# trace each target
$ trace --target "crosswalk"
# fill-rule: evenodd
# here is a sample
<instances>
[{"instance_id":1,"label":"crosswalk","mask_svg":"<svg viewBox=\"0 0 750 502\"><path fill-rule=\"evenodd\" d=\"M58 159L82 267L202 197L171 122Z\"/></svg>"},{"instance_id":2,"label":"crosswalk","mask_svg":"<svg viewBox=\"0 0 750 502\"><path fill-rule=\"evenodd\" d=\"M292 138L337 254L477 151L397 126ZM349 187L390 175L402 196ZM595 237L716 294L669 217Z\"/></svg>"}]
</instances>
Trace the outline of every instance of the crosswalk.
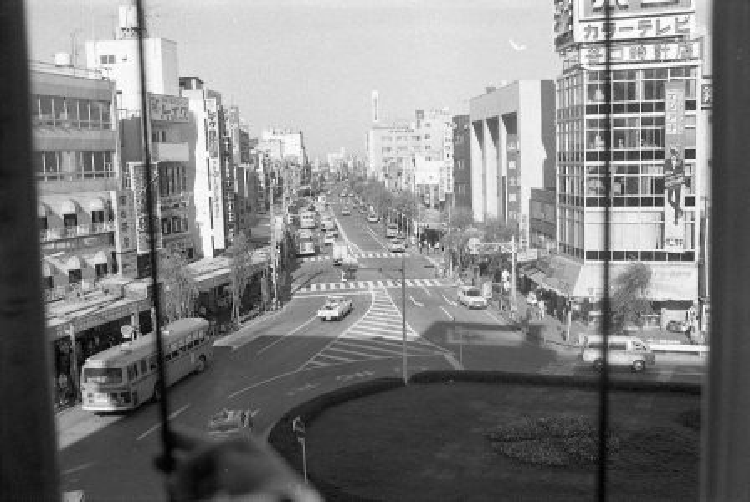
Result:
<instances>
[{"instance_id":1,"label":"crosswalk","mask_svg":"<svg viewBox=\"0 0 750 502\"><path fill-rule=\"evenodd\" d=\"M356 259L366 259L389 258L402 258L403 253L379 252L362 252L349 255ZM318 256L302 257L301 259L302 263L315 262L332 261L332 255L316 255Z\"/></svg>"},{"instance_id":2,"label":"crosswalk","mask_svg":"<svg viewBox=\"0 0 750 502\"><path fill-rule=\"evenodd\" d=\"M356 281L329 283L310 284L297 290L294 294L306 293L329 292L339 292L351 290L367 290L375 288L392 288L401 287L401 281L393 280L370 280L366 281ZM406 279L406 287L437 287L452 286L456 283L448 279Z\"/></svg>"},{"instance_id":3,"label":"crosswalk","mask_svg":"<svg viewBox=\"0 0 750 502\"><path fill-rule=\"evenodd\" d=\"M371 360L401 357L403 348L402 315L385 288L372 289L372 304L366 314L351 326L342 334L304 364L300 369L305 370ZM447 351L423 338L407 324L406 328L407 348L407 356L431 356L443 354Z\"/></svg>"}]
</instances>

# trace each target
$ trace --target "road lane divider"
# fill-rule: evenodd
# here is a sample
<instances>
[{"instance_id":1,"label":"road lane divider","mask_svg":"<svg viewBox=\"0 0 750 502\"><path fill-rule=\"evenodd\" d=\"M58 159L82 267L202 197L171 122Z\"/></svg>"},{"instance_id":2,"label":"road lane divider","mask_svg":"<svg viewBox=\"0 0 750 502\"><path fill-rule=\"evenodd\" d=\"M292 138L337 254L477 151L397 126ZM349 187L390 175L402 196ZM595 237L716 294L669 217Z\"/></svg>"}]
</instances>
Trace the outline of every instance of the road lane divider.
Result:
<instances>
[{"instance_id":1,"label":"road lane divider","mask_svg":"<svg viewBox=\"0 0 750 502\"><path fill-rule=\"evenodd\" d=\"M454 316L448 312L445 308L446 307L440 306L440 308L451 320L455 320L455 316Z\"/></svg>"},{"instance_id":2,"label":"road lane divider","mask_svg":"<svg viewBox=\"0 0 750 502\"><path fill-rule=\"evenodd\" d=\"M262 348L256 354L260 354L279 343L288 337L296 333L311 323L317 320L317 315L314 315L313 317L287 334L281 336L276 340Z\"/></svg>"},{"instance_id":3,"label":"road lane divider","mask_svg":"<svg viewBox=\"0 0 750 502\"><path fill-rule=\"evenodd\" d=\"M410 294L409 298L410 300L415 306L420 307L424 307L424 304L420 302L417 302Z\"/></svg>"},{"instance_id":4,"label":"road lane divider","mask_svg":"<svg viewBox=\"0 0 750 502\"><path fill-rule=\"evenodd\" d=\"M155 431L159 429L162 425L160 422L147 430L135 439L138 441L143 439ZM183 412L191 406L187 404L169 415L168 420L172 420Z\"/></svg>"},{"instance_id":5,"label":"road lane divider","mask_svg":"<svg viewBox=\"0 0 750 502\"><path fill-rule=\"evenodd\" d=\"M458 304L454 301L450 300L443 294L442 295L443 299L450 305L452 306L456 306Z\"/></svg>"}]
</instances>

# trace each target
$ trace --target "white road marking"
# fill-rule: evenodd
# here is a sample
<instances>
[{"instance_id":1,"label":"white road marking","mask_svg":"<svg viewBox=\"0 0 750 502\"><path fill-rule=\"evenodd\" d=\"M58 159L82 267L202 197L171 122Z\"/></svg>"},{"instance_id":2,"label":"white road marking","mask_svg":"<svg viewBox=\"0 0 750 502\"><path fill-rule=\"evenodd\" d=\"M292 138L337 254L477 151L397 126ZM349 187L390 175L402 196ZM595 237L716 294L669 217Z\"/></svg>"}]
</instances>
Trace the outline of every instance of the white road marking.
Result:
<instances>
[{"instance_id":1,"label":"white road marking","mask_svg":"<svg viewBox=\"0 0 750 502\"><path fill-rule=\"evenodd\" d=\"M440 308L452 321L455 320L455 317L448 312L443 306L440 306Z\"/></svg>"},{"instance_id":2,"label":"white road marking","mask_svg":"<svg viewBox=\"0 0 750 502\"><path fill-rule=\"evenodd\" d=\"M163 425L160 423L153 426L136 438L136 442L146 437L153 432L160 428ZM177 410L168 416L168 420L172 420L191 406L188 404Z\"/></svg>"},{"instance_id":3,"label":"white road marking","mask_svg":"<svg viewBox=\"0 0 750 502\"><path fill-rule=\"evenodd\" d=\"M258 387L272 382L281 378L292 375L297 373L302 370L297 369L286 373L280 374L257 383L248 386L232 393L227 396L229 398L233 398L240 394Z\"/></svg>"},{"instance_id":4,"label":"white road marking","mask_svg":"<svg viewBox=\"0 0 750 502\"><path fill-rule=\"evenodd\" d=\"M410 301L416 306L419 307L424 307L424 304L416 301L413 297L414 296L409 296Z\"/></svg>"},{"instance_id":5,"label":"white road marking","mask_svg":"<svg viewBox=\"0 0 750 502\"><path fill-rule=\"evenodd\" d=\"M442 296L447 303L453 306L456 306L456 302L448 299L444 294Z\"/></svg>"},{"instance_id":6,"label":"white road marking","mask_svg":"<svg viewBox=\"0 0 750 502\"><path fill-rule=\"evenodd\" d=\"M313 316L313 317L287 334L283 335L273 342L259 350L257 353L260 354L273 346L277 344L286 338L292 335L308 325L313 321L317 320L317 316Z\"/></svg>"}]
</instances>

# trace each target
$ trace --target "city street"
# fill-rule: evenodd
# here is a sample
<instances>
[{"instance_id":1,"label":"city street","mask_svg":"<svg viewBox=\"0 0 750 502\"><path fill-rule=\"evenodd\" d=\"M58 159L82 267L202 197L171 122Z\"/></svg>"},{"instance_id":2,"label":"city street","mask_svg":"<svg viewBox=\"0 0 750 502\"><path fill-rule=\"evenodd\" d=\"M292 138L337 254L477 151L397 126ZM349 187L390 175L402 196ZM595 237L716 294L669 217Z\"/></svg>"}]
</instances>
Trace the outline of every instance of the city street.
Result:
<instances>
[{"instance_id":1,"label":"city street","mask_svg":"<svg viewBox=\"0 0 750 502\"><path fill-rule=\"evenodd\" d=\"M368 224L361 213L343 217L336 211L340 232L361 265L355 281L342 282L339 268L334 266L326 249L314 259L298 259L291 301L280 311L261 317L215 343L215 359L204 374L191 376L169 390L169 409L173 425L204 433L209 416L225 407L250 409L254 414L257 433L263 434L289 408L316 395L363 379L401 375L402 339L402 310L406 308L407 352L410 372L432 369L484 369L553 374L592 373L577 362L577 353L561 347L543 346L526 341L521 333L508 326L496 310L470 310L456 304L456 285L445 279L438 279L429 260L408 248L406 256L406 294L402 294L401 273L402 256L386 252L382 224ZM127 415L97 416L74 408L58 416L61 470L64 490L84 489L88 500L152 500L162 498L163 482L151 463L160 449L157 407L150 403ZM645 375L622 374L623 378L700 381L703 368L686 366L661 366ZM353 301L354 310L341 321L323 322L314 316L329 294L345 295Z\"/></svg>"}]
</instances>

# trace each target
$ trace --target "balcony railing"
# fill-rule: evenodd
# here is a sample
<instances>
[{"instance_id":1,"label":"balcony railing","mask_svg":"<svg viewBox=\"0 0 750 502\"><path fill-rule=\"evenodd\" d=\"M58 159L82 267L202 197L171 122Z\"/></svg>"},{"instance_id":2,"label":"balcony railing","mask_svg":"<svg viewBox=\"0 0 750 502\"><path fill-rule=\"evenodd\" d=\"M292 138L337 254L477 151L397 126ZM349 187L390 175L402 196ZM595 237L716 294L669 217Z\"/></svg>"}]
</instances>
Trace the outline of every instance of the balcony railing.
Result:
<instances>
[{"instance_id":1,"label":"balcony railing","mask_svg":"<svg viewBox=\"0 0 750 502\"><path fill-rule=\"evenodd\" d=\"M70 227L45 229L40 231L40 241L48 241L85 236L96 234L106 233L114 231L114 222L109 221L90 224L84 224Z\"/></svg>"}]
</instances>

